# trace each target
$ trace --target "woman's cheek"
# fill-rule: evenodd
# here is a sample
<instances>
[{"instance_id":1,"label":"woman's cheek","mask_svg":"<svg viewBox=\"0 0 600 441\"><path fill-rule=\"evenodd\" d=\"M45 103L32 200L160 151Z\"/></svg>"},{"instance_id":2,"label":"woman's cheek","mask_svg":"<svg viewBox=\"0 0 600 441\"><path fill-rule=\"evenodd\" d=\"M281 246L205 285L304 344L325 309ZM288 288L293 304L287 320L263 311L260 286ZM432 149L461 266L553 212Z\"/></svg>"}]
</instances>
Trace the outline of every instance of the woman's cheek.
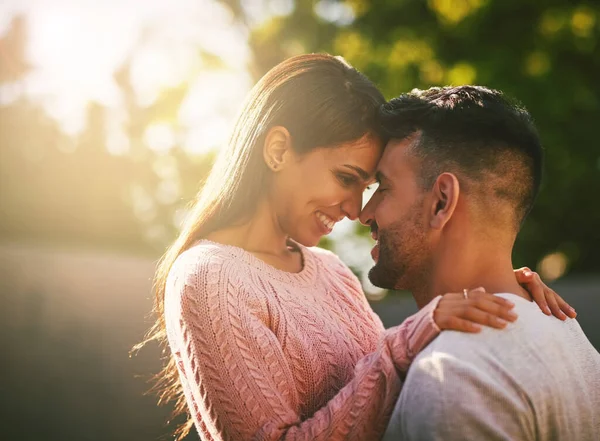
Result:
<instances>
[{"instance_id":1,"label":"woman's cheek","mask_svg":"<svg viewBox=\"0 0 600 441\"><path fill-rule=\"evenodd\" d=\"M340 197L340 193L331 183L315 181L316 182L309 182L305 183L310 187L311 199L317 207L327 207L332 206L336 204Z\"/></svg>"}]
</instances>

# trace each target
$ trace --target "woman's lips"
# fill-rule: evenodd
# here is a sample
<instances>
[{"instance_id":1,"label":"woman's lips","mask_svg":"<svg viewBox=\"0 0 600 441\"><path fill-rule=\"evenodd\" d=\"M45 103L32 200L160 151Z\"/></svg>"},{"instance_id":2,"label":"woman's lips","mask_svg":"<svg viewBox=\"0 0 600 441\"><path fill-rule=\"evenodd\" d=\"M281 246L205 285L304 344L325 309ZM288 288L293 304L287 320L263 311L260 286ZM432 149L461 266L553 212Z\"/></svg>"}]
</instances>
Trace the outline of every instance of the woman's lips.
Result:
<instances>
[{"instance_id":1,"label":"woman's lips","mask_svg":"<svg viewBox=\"0 0 600 441\"><path fill-rule=\"evenodd\" d=\"M330 234L333 228L328 225L329 223L330 225L329 219L324 219L322 213L318 212L316 213L315 214L315 222L321 235L325 235Z\"/></svg>"},{"instance_id":2,"label":"woman's lips","mask_svg":"<svg viewBox=\"0 0 600 441\"><path fill-rule=\"evenodd\" d=\"M336 223L340 221L343 217L338 218L334 218L320 211L316 211L314 214L315 216L315 220L317 224L322 235L325 235L331 233Z\"/></svg>"}]
</instances>

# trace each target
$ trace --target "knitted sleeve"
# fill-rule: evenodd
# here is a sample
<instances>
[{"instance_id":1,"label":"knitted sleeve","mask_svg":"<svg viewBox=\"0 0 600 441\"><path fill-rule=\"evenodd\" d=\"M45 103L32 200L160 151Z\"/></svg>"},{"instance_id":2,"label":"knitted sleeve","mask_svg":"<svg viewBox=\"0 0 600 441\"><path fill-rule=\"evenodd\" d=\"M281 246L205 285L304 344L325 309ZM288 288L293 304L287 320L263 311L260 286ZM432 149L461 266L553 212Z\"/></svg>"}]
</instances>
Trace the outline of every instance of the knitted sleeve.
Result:
<instances>
[{"instance_id":1,"label":"knitted sleeve","mask_svg":"<svg viewBox=\"0 0 600 441\"><path fill-rule=\"evenodd\" d=\"M322 408L309 418L301 419L292 369L293 360L286 359L280 343L269 327L267 308L260 299L237 281L235 268L230 268L221 262L209 259L198 262L192 267L180 267L170 276L165 303L166 319L171 349L177 362L189 409L203 438L213 440L322 440L379 439L383 434L401 387L400 368L405 369L411 357L431 340L439 332L431 317L437 301L410 318L403 324L386 332L375 351L362 358L356 365L353 379L345 386Z\"/></svg>"}]
</instances>

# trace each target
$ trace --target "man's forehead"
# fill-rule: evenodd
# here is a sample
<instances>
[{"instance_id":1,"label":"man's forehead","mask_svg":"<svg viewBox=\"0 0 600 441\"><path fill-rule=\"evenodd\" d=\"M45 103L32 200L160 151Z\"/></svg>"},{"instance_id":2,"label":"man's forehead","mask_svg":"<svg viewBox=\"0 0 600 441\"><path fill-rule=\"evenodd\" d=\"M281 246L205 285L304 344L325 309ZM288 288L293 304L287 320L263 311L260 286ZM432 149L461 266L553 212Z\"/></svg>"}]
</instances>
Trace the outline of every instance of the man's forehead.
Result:
<instances>
[{"instance_id":1,"label":"man's forehead","mask_svg":"<svg viewBox=\"0 0 600 441\"><path fill-rule=\"evenodd\" d=\"M417 140L417 135L401 139L392 138L386 146L382 157L378 165L378 171L389 179L399 172L399 168L405 163L409 156L410 150L412 146Z\"/></svg>"}]
</instances>

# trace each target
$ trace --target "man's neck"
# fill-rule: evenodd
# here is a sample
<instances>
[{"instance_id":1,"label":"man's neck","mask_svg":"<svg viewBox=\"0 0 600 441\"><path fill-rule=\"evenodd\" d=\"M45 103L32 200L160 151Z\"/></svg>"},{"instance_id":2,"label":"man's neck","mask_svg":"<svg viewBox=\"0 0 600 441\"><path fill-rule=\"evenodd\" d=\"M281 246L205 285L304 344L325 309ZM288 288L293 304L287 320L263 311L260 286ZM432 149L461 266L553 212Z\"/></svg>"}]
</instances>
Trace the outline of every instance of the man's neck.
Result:
<instances>
[{"instance_id":1,"label":"man's neck","mask_svg":"<svg viewBox=\"0 0 600 441\"><path fill-rule=\"evenodd\" d=\"M482 286L488 293L512 293L531 301L529 293L519 285L514 274L511 256L511 250L506 247L496 247L492 243L486 248L478 245L472 246L463 243L461 247L448 247L438 255L433 265L430 283L421 285L427 288L413 290L413 295L420 309L438 295L448 293L462 293L464 289L474 289Z\"/></svg>"}]
</instances>

